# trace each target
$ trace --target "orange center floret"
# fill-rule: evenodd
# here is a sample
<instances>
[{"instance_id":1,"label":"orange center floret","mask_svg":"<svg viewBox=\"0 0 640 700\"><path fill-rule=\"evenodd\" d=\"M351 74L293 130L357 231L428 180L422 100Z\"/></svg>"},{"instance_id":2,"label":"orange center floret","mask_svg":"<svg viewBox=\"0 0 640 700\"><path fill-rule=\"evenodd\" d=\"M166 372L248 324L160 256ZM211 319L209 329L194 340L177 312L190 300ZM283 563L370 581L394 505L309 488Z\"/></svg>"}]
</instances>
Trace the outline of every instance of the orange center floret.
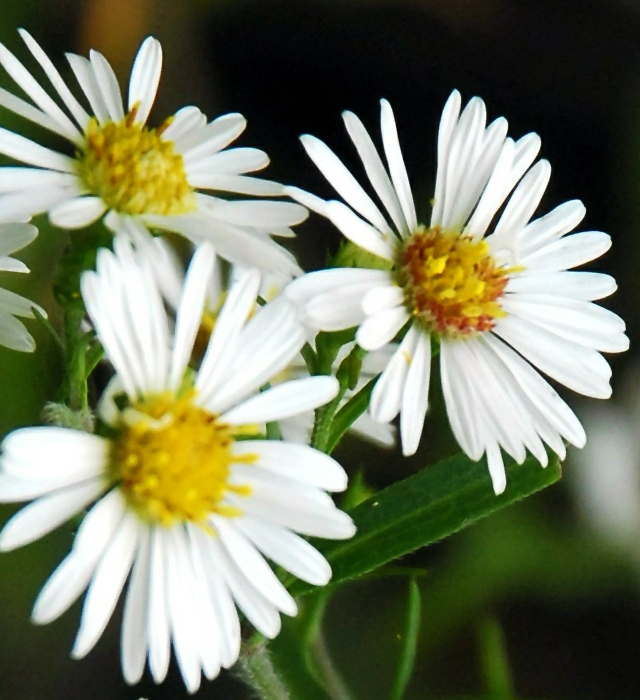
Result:
<instances>
[{"instance_id":1,"label":"orange center floret","mask_svg":"<svg viewBox=\"0 0 640 700\"><path fill-rule=\"evenodd\" d=\"M161 396L137 403L125 411L121 431L113 443L111 458L111 476L118 483L130 505L145 519L167 526L180 522L189 521L203 524L212 512L232 517L239 515L239 511L224 504L223 499L227 490L247 495L247 487L239 487L228 484L232 463L242 461L252 462L252 458L239 458L232 455L233 437L230 426L219 422L215 416L192 403L193 392L180 399L168 396Z\"/></svg>"},{"instance_id":2,"label":"orange center floret","mask_svg":"<svg viewBox=\"0 0 640 700\"><path fill-rule=\"evenodd\" d=\"M436 227L429 229L421 228L413 234L401 251L398 268L400 285L404 288L406 302L411 312L421 320L430 331L451 336L466 336L493 328L496 319L507 316L498 301L504 291L510 270L498 267L490 253L488 244L483 240L476 241L458 232L447 231Z\"/></svg>"}]
</instances>

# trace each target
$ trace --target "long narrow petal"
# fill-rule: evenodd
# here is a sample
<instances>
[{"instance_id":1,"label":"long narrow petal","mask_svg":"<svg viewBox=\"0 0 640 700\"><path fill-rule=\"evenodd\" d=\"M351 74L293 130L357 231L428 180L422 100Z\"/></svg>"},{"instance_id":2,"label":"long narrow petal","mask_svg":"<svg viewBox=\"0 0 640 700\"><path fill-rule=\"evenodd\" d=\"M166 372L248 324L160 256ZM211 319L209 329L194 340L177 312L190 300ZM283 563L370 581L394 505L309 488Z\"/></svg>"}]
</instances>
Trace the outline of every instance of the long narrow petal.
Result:
<instances>
[{"instance_id":1,"label":"long narrow petal","mask_svg":"<svg viewBox=\"0 0 640 700\"><path fill-rule=\"evenodd\" d=\"M154 103L160 79L162 67L162 49L160 43L154 37L148 37L142 44L135 59L130 78L128 100L128 109L130 113L137 104L136 120L143 124L147 121L148 116ZM168 136L165 131L165 138L176 138L173 136Z\"/></svg>"},{"instance_id":2,"label":"long narrow petal","mask_svg":"<svg viewBox=\"0 0 640 700\"><path fill-rule=\"evenodd\" d=\"M311 377L311 378L289 381L272 388L248 400L220 416L220 421L229 423L233 425L252 424L278 420L319 407L334 398L338 391L338 383L334 377Z\"/></svg>"}]
</instances>

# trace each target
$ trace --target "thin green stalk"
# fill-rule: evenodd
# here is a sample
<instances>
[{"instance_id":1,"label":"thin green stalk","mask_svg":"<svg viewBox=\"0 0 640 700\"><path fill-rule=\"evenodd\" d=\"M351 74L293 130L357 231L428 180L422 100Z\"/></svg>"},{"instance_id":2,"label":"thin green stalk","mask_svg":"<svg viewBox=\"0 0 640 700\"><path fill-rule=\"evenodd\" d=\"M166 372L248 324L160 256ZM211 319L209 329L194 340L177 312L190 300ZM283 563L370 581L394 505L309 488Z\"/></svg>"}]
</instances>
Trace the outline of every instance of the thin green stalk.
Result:
<instances>
[{"instance_id":1,"label":"thin green stalk","mask_svg":"<svg viewBox=\"0 0 640 700\"><path fill-rule=\"evenodd\" d=\"M512 676L508 659L503 631L497 619L492 616L488 616L480 622L478 631L482 670L486 689L491 700L510 700L514 699Z\"/></svg>"},{"instance_id":2,"label":"thin green stalk","mask_svg":"<svg viewBox=\"0 0 640 700\"><path fill-rule=\"evenodd\" d=\"M242 650L235 668L235 672L240 679L253 689L261 700L292 700L292 696L281 677L276 670L266 646L266 639L256 644L247 643Z\"/></svg>"},{"instance_id":3,"label":"thin green stalk","mask_svg":"<svg viewBox=\"0 0 640 700\"><path fill-rule=\"evenodd\" d=\"M325 588L314 595L309 609L305 611L305 623L301 633L301 641L303 645L308 669L315 679L321 685L332 700L354 700L353 696L333 662L328 650L322 629L322 625L327 605L332 591Z\"/></svg>"}]
</instances>

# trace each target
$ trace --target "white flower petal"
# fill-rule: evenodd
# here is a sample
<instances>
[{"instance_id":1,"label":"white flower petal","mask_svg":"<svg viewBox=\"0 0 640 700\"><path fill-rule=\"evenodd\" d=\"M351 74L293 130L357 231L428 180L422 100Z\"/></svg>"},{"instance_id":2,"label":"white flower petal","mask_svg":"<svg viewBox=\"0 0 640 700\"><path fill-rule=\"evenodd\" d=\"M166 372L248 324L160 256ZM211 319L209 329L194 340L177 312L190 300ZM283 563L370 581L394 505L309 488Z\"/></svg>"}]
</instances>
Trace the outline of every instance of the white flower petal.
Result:
<instances>
[{"instance_id":1,"label":"white flower petal","mask_svg":"<svg viewBox=\"0 0 640 700\"><path fill-rule=\"evenodd\" d=\"M68 117L43 89L16 57L0 43L0 62L7 72L40 109L59 125L59 132L75 143L81 143L81 134Z\"/></svg>"},{"instance_id":2,"label":"white flower petal","mask_svg":"<svg viewBox=\"0 0 640 700\"><path fill-rule=\"evenodd\" d=\"M586 436L583 428L573 412L558 394L543 378L538 372L515 352L492 334L486 334L484 340L492 349L510 371L527 396L545 418L570 442L579 447L585 446Z\"/></svg>"},{"instance_id":3,"label":"white flower petal","mask_svg":"<svg viewBox=\"0 0 640 700\"><path fill-rule=\"evenodd\" d=\"M469 391L467 387L466 368L456 352L456 343L442 343L440 351L440 368L443 393L448 417L453 434L465 453L475 460L479 460L483 454L484 448L479 429L477 417L473 415L468 400Z\"/></svg>"},{"instance_id":4,"label":"white flower petal","mask_svg":"<svg viewBox=\"0 0 640 700\"><path fill-rule=\"evenodd\" d=\"M250 269L245 271L232 286L218 317L196 379L196 386L202 401L206 403L212 399L217 388L225 376L237 349L237 340L250 315L255 307L260 284L260 275L258 271Z\"/></svg>"},{"instance_id":5,"label":"white flower petal","mask_svg":"<svg viewBox=\"0 0 640 700\"><path fill-rule=\"evenodd\" d=\"M234 456L256 455L256 461L251 464L258 469L265 469L270 472L328 491L344 491L347 486L347 476L343 469L333 458L309 446L288 444L283 442L267 440L243 440L234 443Z\"/></svg>"},{"instance_id":6,"label":"white flower petal","mask_svg":"<svg viewBox=\"0 0 640 700\"><path fill-rule=\"evenodd\" d=\"M0 288L0 311L25 318L34 318L33 308L35 308L46 317L46 313L43 313L44 310L32 301L12 292Z\"/></svg>"},{"instance_id":7,"label":"white flower petal","mask_svg":"<svg viewBox=\"0 0 640 700\"><path fill-rule=\"evenodd\" d=\"M609 311L588 302L552 297L546 294L520 294L505 299L502 305L505 311L568 340L604 352L623 352L629 348L629 340L624 333L624 321Z\"/></svg>"},{"instance_id":8,"label":"white flower petal","mask_svg":"<svg viewBox=\"0 0 640 700\"><path fill-rule=\"evenodd\" d=\"M37 168L25 167L3 166L0 170L0 193L19 193L23 191L54 187L62 187L75 188L79 187L79 180L77 175L69 173L58 172L53 170L42 170Z\"/></svg>"},{"instance_id":9,"label":"white flower petal","mask_svg":"<svg viewBox=\"0 0 640 700\"><path fill-rule=\"evenodd\" d=\"M391 342L396 335L409 320L409 314L404 306L397 306L397 307L385 310L369 317L362 323L357 332L356 339L359 345L366 350L376 350Z\"/></svg>"},{"instance_id":10,"label":"white flower petal","mask_svg":"<svg viewBox=\"0 0 640 700\"><path fill-rule=\"evenodd\" d=\"M59 203L72 199L81 193L76 185L51 186L43 192L40 188L29 189L0 196L0 224L18 221L28 221L31 217L44 212Z\"/></svg>"},{"instance_id":11,"label":"white flower petal","mask_svg":"<svg viewBox=\"0 0 640 700\"><path fill-rule=\"evenodd\" d=\"M398 231L404 235L409 233L400 202L393 186L376 148L372 140L364 126L357 116L351 112L343 112L343 117L348 133L356 147L370 181L380 199L389 213ZM366 213L360 212L366 219ZM376 223L370 219L371 223Z\"/></svg>"},{"instance_id":12,"label":"white flower petal","mask_svg":"<svg viewBox=\"0 0 640 700\"><path fill-rule=\"evenodd\" d=\"M306 339L304 330L297 320L294 306L285 298L279 298L260 309L247 324L238 338L238 349L234 355L233 364L226 378L221 381L214 395L207 405L213 413L219 413L224 411L258 389L286 368L301 349Z\"/></svg>"},{"instance_id":13,"label":"white flower petal","mask_svg":"<svg viewBox=\"0 0 640 700\"><path fill-rule=\"evenodd\" d=\"M381 423L387 423L393 420L400 410L408 370L411 363L422 331L418 325L414 323L409 328L403 340L389 361L373 389L369 410L374 421Z\"/></svg>"},{"instance_id":14,"label":"white flower petal","mask_svg":"<svg viewBox=\"0 0 640 700\"><path fill-rule=\"evenodd\" d=\"M538 293L543 289L545 294L586 301L592 301L604 298L614 293L618 287L614 278L606 274L590 272L558 271L526 276L516 275L510 278L506 288L506 293Z\"/></svg>"},{"instance_id":15,"label":"white flower petal","mask_svg":"<svg viewBox=\"0 0 640 700\"><path fill-rule=\"evenodd\" d=\"M0 225L0 256L7 256L25 247L35 240L38 234L38 230L34 225L23 223L9 223Z\"/></svg>"},{"instance_id":16,"label":"white flower petal","mask_svg":"<svg viewBox=\"0 0 640 700\"><path fill-rule=\"evenodd\" d=\"M273 561L297 577L314 585L326 585L331 577L331 569L327 561L315 548L302 538L281 526L251 517L240 517L236 521L238 527L250 538L257 548Z\"/></svg>"},{"instance_id":17,"label":"white flower petal","mask_svg":"<svg viewBox=\"0 0 640 700\"><path fill-rule=\"evenodd\" d=\"M492 441L487 447L487 462L495 494L499 495L504 492L506 485L506 474L502 457L499 445Z\"/></svg>"},{"instance_id":18,"label":"white flower petal","mask_svg":"<svg viewBox=\"0 0 640 700\"><path fill-rule=\"evenodd\" d=\"M300 139L307 153L315 164L338 193L352 208L362 216L376 229L381 233L391 234L391 229L379 209L336 155L321 140L309 135L302 135Z\"/></svg>"},{"instance_id":19,"label":"white flower petal","mask_svg":"<svg viewBox=\"0 0 640 700\"><path fill-rule=\"evenodd\" d=\"M121 636L121 662L124 679L128 684L132 685L139 682L144 671L147 648L147 603L150 587L150 531L146 528L140 528L138 551L136 552L131 577L124 607Z\"/></svg>"},{"instance_id":20,"label":"white flower petal","mask_svg":"<svg viewBox=\"0 0 640 700\"><path fill-rule=\"evenodd\" d=\"M183 378L202 319L206 298L209 280L214 270L215 252L212 246L208 243L204 243L196 250L189 267L184 283L180 305L178 309L168 387L174 391L178 389Z\"/></svg>"},{"instance_id":21,"label":"white flower petal","mask_svg":"<svg viewBox=\"0 0 640 700\"><path fill-rule=\"evenodd\" d=\"M246 119L240 114L233 113L219 117L197 132L192 132L175 141L176 149L183 155L185 167L188 171L200 161L224 149L240 135L246 127Z\"/></svg>"},{"instance_id":22,"label":"white flower petal","mask_svg":"<svg viewBox=\"0 0 640 700\"><path fill-rule=\"evenodd\" d=\"M160 80L162 65L162 49L160 43L152 37L148 37L142 44L135 58L130 77L128 99L128 109L130 113L137 104L136 121L145 124L154 102ZM166 129L164 133L164 138L175 138L174 134L169 136Z\"/></svg>"},{"instance_id":23,"label":"white flower petal","mask_svg":"<svg viewBox=\"0 0 640 700\"><path fill-rule=\"evenodd\" d=\"M551 243L538 250L534 253L523 257L522 263L525 268L524 274L536 274L544 272L551 272L573 268L597 258L604 254L611 246L611 239L608 234L600 232L583 232L566 237Z\"/></svg>"},{"instance_id":24,"label":"white flower petal","mask_svg":"<svg viewBox=\"0 0 640 700\"><path fill-rule=\"evenodd\" d=\"M0 106L27 120L63 137L71 140L68 131L61 127L59 123L53 119L50 115L43 112L29 103L14 95L0 87ZM77 139L79 142L82 138L78 131Z\"/></svg>"},{"instance_id":25,"label":"white flower petal","mask_svg":"<svg viewBox=\"0 0 640 700\"><path fill-rule=\"evenodd\" d=\"M287 195L309 209L326 217L326 202L317 196L296 187L286 186L284 190L283 194Z\"/></svg>"},{"instance_id":26,"label":"white flower petal","mask_svg":"<svg viewBox=\"0 0 640 700\"><path fill-rule=\"evenodd\" d=\"M126 512L113 538L97 567L85 599L79 628L71 654L72 658L77 659L83 658L93 647L102 634L113 612L132 565L140 535L141 527L133 514Z\"/></svg>"},{"instance_id":27,"label":"white flower petal","mask_svg":"<svg viewBox=\"0 0 640 700\"><path fill-rule=\"evenodd\" d=\"M372 226L361 219L350 209L340 202L333 200L326 203L325 214L344 235L355 244L373 254L387 260L393 260L393 251L391 234L381 233Z\"/></svg>"},{"instance_id":28,"label":"white flower petal","mask_svg":"<svg viewBox=\"0 0 640 700\"><path fill-rule=\"evenodd\" d=\"M102 479L92 479L92 480L57 491L45 496L23 508L6 523L0 535L0 550L9 551L29 543L47 534L58 527L83 509L98 497L105 490L106 485Z\"/></svg>"},{"instance_id":29,"label":"white flower petal","mask_svg":"<svg viewBox=\"0 0 640 700\"><path fill-rule=\"evenodd\" d=\"M105 103L90 61L84 57L71 53L67 53L66 55L72 70L82 90L90 103L91 109L97 120L101 125L109 120L109 114L108 109Z\"/></svg>"},{"instance_id":30,"label":"white flower petal","mask_svg":"<svg viewBox=\"0 0 640 700\"><path fill-rule=\"evenodd\" d=\"M609 383L611 371L606 361L600 354L595 351L559 337L552 333L541 328L536 328L514 316L510 316L500 320L494 329L494 333L509 343L524 357L552 378L579 393L596 398L609 398L611 391Z\"/></svg>"},{"instance_id":31,"label":"white flower petal","mask_svg":"<svg viewBox=\"0 0 640 700\"><path fill-rule=\"evenodd\" d=\"M448 98L442 113L438 134L437 161L436 183L435 187L434 202L431 220L431 227L442 224L442 217L444 209L445 187L447 173L449 149L452 135L459 117L461 104L461 97L458 91L454 90Z\"/></svg>"},{"instance_id":32,"label":"white flower petal","mask_svg":"<svg viewBox=\"0 0 640 700\"><path fill-rule=\"evenodd\" d=\"M72 229L83 228L93 223L104 214L108 206L100 197L85 196L69 200L55 206L50 210L49 215L51 223L61 228Z\"/></svg>"},{"instance_id":33,"label":"white flower petal","mask_svg":"<svg viewBox=\"0 0 640 700\"><path fill-rule=\"evenodd\" d=\"M414 231L418 225L413 197L399 142L396 125L392 109L388 101L384 99L381 102L381 129L384 149L394 187L402 207L409 231Z\"/></svg>"},{"instance_id":34,"label":"white flower petal","mask_svg":"<svg viewBox=\"0 0 640 700\"><path fill-rule=\"evenodd\" d=\"M320 294L307 303L303 310L303 319L306 325L328 331L334 331L346 329L360 324L366 316L363 307L363 300L379 283L364 282L356 284L346 284L326 293Z\"/></svg>"},{"instance_id":35,"label":"white flower petal","mask_svg":"<svg viewBox=\"0 0 640 700\"><path fill-rule=\"evenodd\" d=\"M193 573L188 554L186 534L180 525L167 530L166 537L167 556L165 561L167 588L167 605L170 622L174 650L184 682L189 693L194 693L198 690L201 680L201 673L199 653L199 645L201 640L200 621L195 607L199 602L194 599Z\"/></svg>"},{"instance_id":36,"label":"white flower petal","mask_svg":"<svg viewBox=\"0 0 640 700\"><path fill-rule=\"evenodd\" d=\"M262 393L244 402L220 416L220 421L234 425L261 423L271 421L275 421L313 409L325 404L335 397L339 389L337 380L333 377L319 376L285 382Z\"/></svg>"},{"instance_id":37,"label":"white flower petal","mask_svg":"<svg viewBox=\"0 0 640 700\"><path fill-rule=\"evenodd\" d=\"M370 315L396 307L402 304L404 300L404 294L402 289L395 285L387 285L383 287L377 287L366 294L362 301L362 309L365 314Z\"/></svg>"},{"instance_id":38,"label":"white flower petal","mask_svg":"<svg viewBox=\"0 0 640 700\"><path fill-rule=\"evenodd\" d=\"M29 33L23 29L18 30L29 49L44 71L55 89L83 131L84 131L89 120L89 116L73 95L62 78L60 74L46 54Z\"/></svg>"},{"instance_id":39,"label":"white flower petal","mask_svg":"<svg viewBox=\"0 0 640 700\"><path fill-rule=\"evenodd\" d=\"M208 173L217 174L238 175L263 169L269 164L269 157L265 152L255 148L239 147L222 151L199 162L190 168L187 173L190 183L196 175L203 175Z\"/></svg>"},{"instance_id":40,"label":"white flower petal","mask_svg":"<svg viewBox=\"0 0 640 700\"><path fill-rule=\"evenodd\" d=\"M329 539L349 539L355 534L355 526L348 515L334 507L301 498L270 483L268 484L252 482L253 493L249 498L233 495L228 496L228 501L243 513L289 528L301 534Z\"/></svg>"},{"instance_id":41,"label":"white flower petal","mask_svg":"<svg viewBox=\"0 0 640 700\"><path fill-rule=\"evenodd\" d=\"M35 342L33 338L21 322L12 316L8 314L0 312L0 345L21 352L33 352L35 349Z\"/></svg>"},{"instance_id":42,"label":"white flower petal","mask_svg":"<svg viewBox=\"0 0 640 700\"><path fill-rule=\"evenodd\" d=\"M520 234L520 244L525 255L530 254L559 238L571 231L581 222L586 213L586 209L580 200L571 200L560 205L547 214L529 223Z\"/></svg>"},{"instance_id":43,"label":"white flower petal","mask_svg":"<svg viewBox=\"0 0 640 700\"><path fill-rule=\"evenodd\" d=\"M542 160L535 165L525 176L511 196L503 214L497 224L493 234L489 239L492 250L496 252L504 248L514 252L514 259L518 260L518 235L527 223L538 206L550 179L551 167L547 160Z\"/></svg>"},{"instance_id":44,"label":"white flower petal","mask_svg":"<svg viewBox=\"0 0 640 700\"><path fill-rule=\"evenodd\" d=\"M290 616L294 616L298 613L296 603L251 542L240 530L229 522L226 518L218 516L211 516L211 522L219 535L221 543L229 556L244 575L268 601L284 613Z\"/></svg>"},{"instance_id":45,"label":"white flower petal","mask_svg":"<svg viewBox=\"0 0 640 700\"><path fill-rule=\"evenodd\" d=\"M220 547L218 542L214 542L214 538L200 528L190 527L189 534L193 547L197 548L203 564L203 572L207 580L209 593L220 628L220 643L221 663L226 669L234 664L239 654L241 639L239 617L227 583L223 574L223 566L220 559Z\"/></svg>"},{"instance_id":46,"label":"white flower petal","mask_svg":"<svg viewBox=\"0 0 640 700\"><path fill-rule=\"evenodd\" d=\"M152 529L151 538L150 586L149 593L147 619L147 642L149 650L149 667L154 681L159 684L165 679L169 667L171 652L171 642L168 611L167 583L166 568L168 566L166 541L167 531L159 526Z\"/></svg>"},{"instance_id":47,"label":"white flower petal","mask_svg":"<svg viewBox=\"0 0 640 700\"><path fill-rule=\"evenodd\" d=\"M419 337L411 363L409 367L402 397L401 418L400 428L402 440L403 455L414 455L418 448L428 404L431 361L431 344L429 334L423 333Z\"/></svg>"},{"instance_id":48,"label":"white flower petal","mask_svg":"<svg viewBox=\"0 0 640 700\"><path fill-rule=\"evenodd\" d=\"M125 511L125 503L119 491L115 489L98 501L85 517L76 535L72 551L63 561L49 579L41 591L33 607L32 620L35 624L47 624L56 619L68 609L84 590L90 581L96 566L113 537L121 521Z\"/></svg>"},{"instance_id":49,"label":"white flower petal","mask_svg":"<svg viewBox=\"0 0 640 700\"><path fill-rule=\"evenodd\" d=\"M112 121L119 122L124 118L124 110L119 85L116 77L110 65L104 56L95 50L90 50L90 60L95 78L99 89Z\"/></svg>"},{"instance_id":50,"label":"white flower petal","mask_svg":"<svg viewBox=\"0 0 640 700\"><path fill-rule=\"evenodd\" d=\"M389 281L389 273L385 271L354 268L337 268L322 270L306 274L293 281L286 287L284 292L285 296L295 303L301 305L305 304L316 296L348 286L371 284L371 288L381 286Z\"/></svg>"},{"instance_id":51,"label":"white flower petal","mask_svg":"<svg viewBox=\"0 0 640 700\"><path fill-rule=\"evenodd\" d=\"M252 177L240 175L231 175L223 173L207 172L199 172L189 176L189 183L192 187L237 193L240 194L271 197L284 195L283 187L281 184L268 180Z\"/></svg>"},{"instance_id":52,"label":"white flower petal","mask_svg":"<svg viewBox=\"0 0 640 700\"><path fill-rule=\"evenodd\" d=\"M209 208L209 213L218 220L241 226L262 226L270 228L277 228L295 225L305 220L309 214L306 209L297 204L283 201L239 200L235 201L222 201L214 207Z\"/></svg>"},{"instance_id":53,"label":"white flower petal","mask_svg":"<svg viewBox=\"0 0 640 700\"><path fill-rule=\"evenodd\" d=\"M76 173L76 163L74 159L41 146L30 140L6 129L0 127L0 153L23 163L56 171L70 173Z\"/></svg>"},{"instance_id":54,"label":"white flower petal","mask_svg":"<svg viewBox=\"0 0 640 700\"><path fill-rule=\"evenodd\" d=\"M201 112L200 109L194 106L186 106L177 111L168 127L164 131L162 135L163 140L176 142L189 135L200 132L206 126L207 120L206 115ZM131 82L130 84L130 93L131 91Z\"/></svg>"}]
</instances>

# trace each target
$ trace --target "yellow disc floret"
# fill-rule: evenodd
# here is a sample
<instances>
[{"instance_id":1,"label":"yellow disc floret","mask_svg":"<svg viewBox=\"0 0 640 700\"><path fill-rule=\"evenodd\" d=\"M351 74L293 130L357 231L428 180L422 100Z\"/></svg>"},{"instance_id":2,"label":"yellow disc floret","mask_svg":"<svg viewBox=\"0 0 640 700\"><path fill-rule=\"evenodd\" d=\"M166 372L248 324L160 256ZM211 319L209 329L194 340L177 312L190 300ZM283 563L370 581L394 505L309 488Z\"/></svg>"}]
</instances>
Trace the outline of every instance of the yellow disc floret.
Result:
<instances>
[{"instance_id":1,"label":"yellow disc floret","mask_svg":"<svg viewBox=\"0 0 640 700\"><path fill-rule=\"evenodd\" d=\"M495 325L495 320L507 315L498 302L503 293L511 270L499 267L491 255L488 244L483 240L474 240L469 236L435 227L430 229L419 228L401 249L398 265L398 282L404 289L406 303L411 312L431 330L443 335L462 337L489 330Z\"/></svg>"},{"instance_id":2,"label":"yellow disc floret","mask_svg":"<svg viewBox=\"0 0 640 700\"><path fill-rule=\"evenodd\" d=\"M193 404L193 390L180 399L167 395L139 402L124 411L122 425L118 436L113 442L111 457L111 476L119 485L131 507L143 518L167 526L186 521L205 524L209 514L216 513L232 517L241 513L222 502L228 490L248 496L248 487L229 485L231 463L241 461L250 462L255 460L251 456L239 458L232 455L233 436L231 427L221 422L212 414Z\"/></svg>"},{"instance_id":3,"label":"yellow disc floret","mask_svg":"<svg viewBox=\"0 0 640 700\"><path fill-rule=\"evenodd\" d=\"M160 138L168 123L155 130L135 122L136 109L119 122L108 121L100 125L94 117L90 120L86 133L86 147L78 155L80 175L91 193L99 197L112 209L121 213L133 215L140 214L173 215L183 214L193 210L196 205L195 194L187 179L182 155L175 152L173 142Z\"/></svg>"}]
</instances>

